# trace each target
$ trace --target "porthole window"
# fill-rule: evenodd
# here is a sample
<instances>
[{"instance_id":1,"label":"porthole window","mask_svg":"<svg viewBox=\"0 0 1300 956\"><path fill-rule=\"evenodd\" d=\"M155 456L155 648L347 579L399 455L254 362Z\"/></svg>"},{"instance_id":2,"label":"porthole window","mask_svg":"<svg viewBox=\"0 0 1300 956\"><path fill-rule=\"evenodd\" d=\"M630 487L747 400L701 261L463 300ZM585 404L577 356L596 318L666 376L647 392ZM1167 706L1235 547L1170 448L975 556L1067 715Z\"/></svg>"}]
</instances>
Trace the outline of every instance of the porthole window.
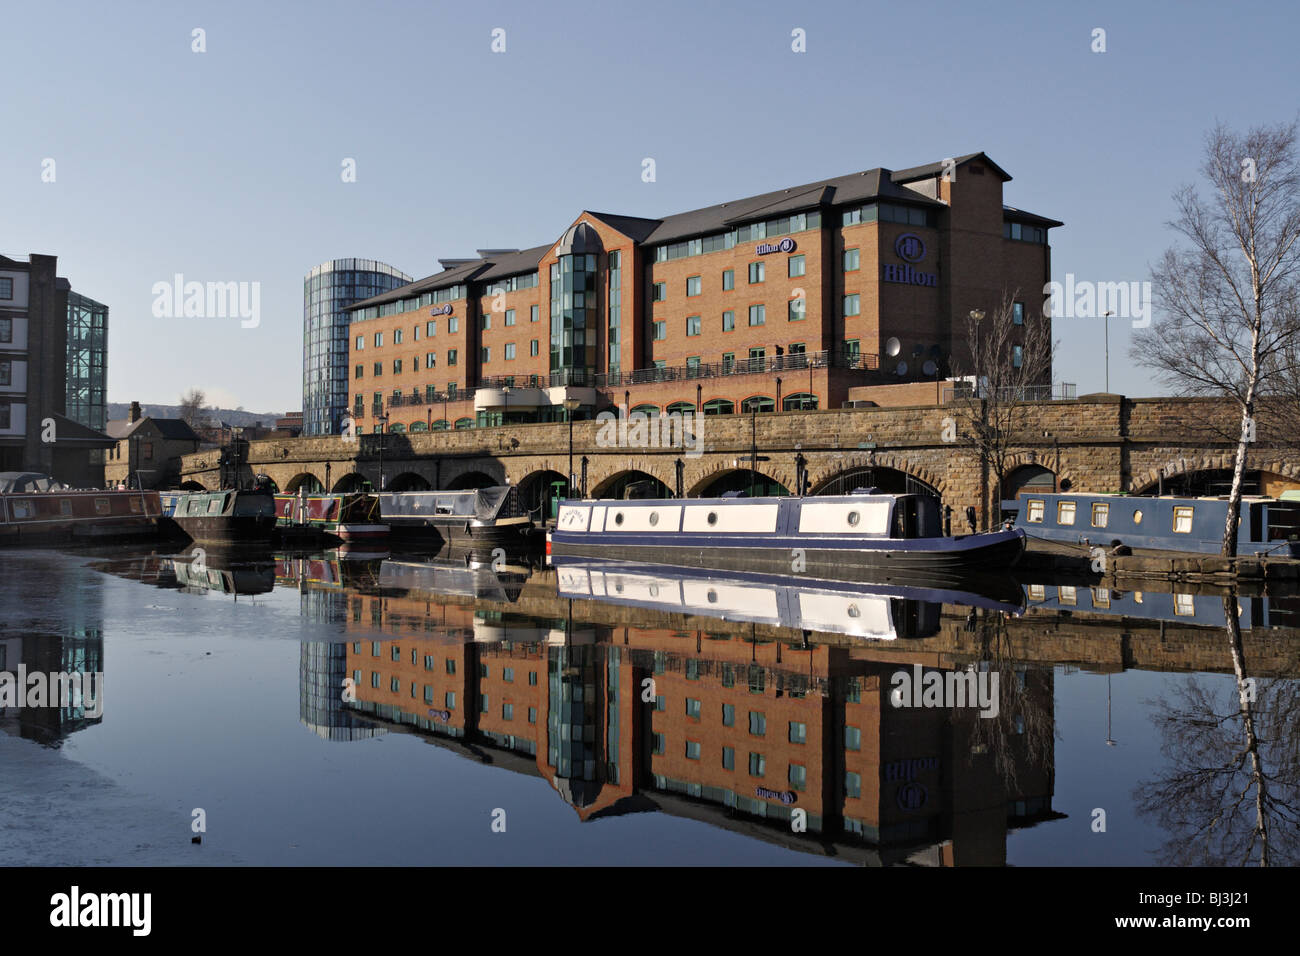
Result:
<instances>
[{"instance_id":1,"label":"porthole window","mask_svg":"<svg viewBox=\"0 0 1300 956\"><path fill-rule=\"evenodd\" d=\"M857 604L850 604L847 609L848 617L858 619L861 615L861 610Z\"/></svg>"},{"instance_id":2,"label":"porthole window","mask_svg":"<svg viewBox=\"0 0 1300 956\"><path fill-rule=\"evenodd\" d=\"M716 525L718 520L718 516L716 512L710 511L707 516L707 523L711 526Z\"/></svg>"},{"instance_id":3,"label":"porthole window","mask_svg":"<svg viewBox=\"0 0 1300 956\"><path fill-rule=\"evenodd\" d=\"M618 512L615 516L615 525L621 525L624 520L624 516L622 512Z\"/></svg>"},{"instance_id":4,"label":"porthole window","mask_svg":"<svg viewBox=\"0 0 1300 956\"><path fill-rule=\"evenodd\" d=\"M657 512L652 511L649 517L648 521L651 526L656 526L658 522L659 517Z\"/></svg>"},{"instance_id":5,"label":"porthole window","mask_svg":"<svg viewBox=\"0 0 1300 956\"><path fill-rule=\"evenodd\" d=\"M857 510L849 512L847 519L847 523L852 527L856 527L860 520L860 514Z\"/></svg>"},{"instance_id":6,"label":"porthole window","mask_svg":"<svg viewBox=\"0 0 1300 956\"><path fill-rule=\"evenodd\" d=\"M712 604L716 604L718 600L718 596L716 591L712 589L707 592L706 598L708 603Z\"/></svg>"},{"instance_id":7,"label":"porthole window","mask_svg":"<svg viewBox=\"0 0 1300 956\"><path fill-rule=\"evenodd\" d=\"M1133 519L1134 523L1140 525L1143 519L1143 512L1140 510L1136 510L1133 515Z\"/></svg>"}]
</instances>

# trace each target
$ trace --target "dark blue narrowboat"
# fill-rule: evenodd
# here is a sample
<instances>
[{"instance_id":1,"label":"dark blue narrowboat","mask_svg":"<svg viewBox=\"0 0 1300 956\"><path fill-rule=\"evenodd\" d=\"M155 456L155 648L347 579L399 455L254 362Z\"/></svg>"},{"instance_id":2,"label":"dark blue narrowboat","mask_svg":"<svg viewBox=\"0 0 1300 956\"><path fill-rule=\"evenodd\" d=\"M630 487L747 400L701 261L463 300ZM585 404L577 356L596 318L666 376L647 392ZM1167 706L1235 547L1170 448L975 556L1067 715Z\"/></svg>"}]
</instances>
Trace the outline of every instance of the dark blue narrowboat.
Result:
<instances>
[{"instance_id":1,"label":"dark blue narrowboat","mask_svg":"<svg viewBox=\"0 0 1300 956\"><path fill-rule=\"evenodd\" d=\"M1084 613L1139 620L1160 621L1222 629L1227 623L1223 595L1214 593L1162 592L1143 590L1122 590L1103 587L1040 583L1024 585L1027 609L1034 611ZM1242 629L1281 627L1293 627L1300 623L1296 598L1288 596L1275 597L1261 596L1238 596L1236 603L1238 623Z\"/></svg>"},{"instance_id":2,"label":"dark blue narrowboat","mask_svg":"<svg viewBox=\"0 0 1300 956\"><path fill-rule=\"evenodd\" d=\"M702 616L876 640L925 637L938 632L943 604L976 607L1018 615L1023 611L1023 596L1018 585L1008 579L986 592L963 590L916 576L913 583L850 583L739 573L720 575L713 571L560 557L553 559L557 569L557 592L560 597L592 600L662 612Z\"/></svg>"},{"instance_id":3,"label":"dark blue narrowboat","mask_svg":"<svg viewBox=\"0 0 1300 956\"><path fill-rule=\"evenodd\" d=\"M1105 547L1123 545L1135 550L1208 554L1220 554L1228 504L1227 497L1153 497L1079 493L1029 495L1023 498L1015 526L1031 538L1058 543ZM1255 496L1242 498L1237 543L1238 555L1300 556L1300 503Z\"/></svg>"},{"instance_id":4,"label":"dark blue narrowboat","mask_svg":"<svg viewBox=\"0 0 1300 956\"><path fill-rule=\"evenodd\" d=\"M944 538L938 499L927 495L865 493L840 496L565 501L560 507L554 530L548 536L548 553L554 556L601 558L642 563L800 576L828 580L869 580L884 570L912 572L991 573L1012 566L1024 552L1024 531L1011 529Z\"/></svg>"}]
</instances>

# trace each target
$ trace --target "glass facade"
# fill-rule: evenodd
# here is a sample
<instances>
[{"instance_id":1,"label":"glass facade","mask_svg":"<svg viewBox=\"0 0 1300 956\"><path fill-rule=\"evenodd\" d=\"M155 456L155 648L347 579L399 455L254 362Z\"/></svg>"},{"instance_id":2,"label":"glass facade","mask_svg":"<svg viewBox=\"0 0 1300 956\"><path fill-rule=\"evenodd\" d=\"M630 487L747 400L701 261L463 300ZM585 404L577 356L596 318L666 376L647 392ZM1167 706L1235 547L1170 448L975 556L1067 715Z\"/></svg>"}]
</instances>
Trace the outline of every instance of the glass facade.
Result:
<instances>
[{"instance_id":1,"label":"glass facade","mask_svg":"<svg viewBox=\"0 0 1300 956\"><path fill-rule=\"evenodd\" d=\"M67 318L67 344L65 414L67 418L102 432L106 426L106 379L108 307L87 297L70 291L68 295Z\"/></svg>"},{"instance_id":2,"label":"glass facade","mask_svg":"<svg viewBox=\"0 0 1300 956\"><path fill-rule=\"evenodd\" d=\"M551 269L551 353L550 368L552 385L589 385L593 383L596 369L597 289L597 256L589 254L561 255Z\"/></svg>"},{"instance_id":3,"label":"glass facade","mask_svg":"<svg viewBox=\"0 0 1300 956\"><path fill-rule=\"evenodd\" d=\"M304 281L303 389L303 435L338 434L343 416L348 412L348 352L351 315L343 310L354 303L399 287L413 281L411 277L381 262L368 259L337 259L312 269Z\"/></svg>"}]
</instances>

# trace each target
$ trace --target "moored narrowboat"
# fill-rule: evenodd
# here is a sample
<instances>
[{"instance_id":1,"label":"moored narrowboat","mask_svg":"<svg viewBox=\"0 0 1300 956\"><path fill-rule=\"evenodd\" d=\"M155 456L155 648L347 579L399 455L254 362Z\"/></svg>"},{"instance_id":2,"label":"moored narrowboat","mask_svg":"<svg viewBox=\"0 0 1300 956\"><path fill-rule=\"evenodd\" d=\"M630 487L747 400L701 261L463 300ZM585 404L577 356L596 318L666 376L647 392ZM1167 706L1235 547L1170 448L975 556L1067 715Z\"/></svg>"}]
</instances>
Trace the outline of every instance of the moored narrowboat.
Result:
<instances>
[{"instance_id":1,"label":"moored narrowboat","mask_svg":"<svg viewBox=\"0 0 1300 956\"><path fill-rule=\"evenodd\" d=\"M78 490L68 488L48 476L30 472L0 472L0 543L41 544L87 540L104 541L153 535L157 534L161 506L157 491L129 490Z\"/></svg>"},{"instance_id":2,"label":"moored narrowboat","mask_svg":"<svg viewBox=\"0 0 1300 956\"><path fill-rule=\"evenodd\" d=\"M567 501L560 506L556 527L547 537L548 554L595 558L852 581L877 576L882 570L971 573L990 573L1013 566L1024 550L1024 531L1009 529L943 538L938 499L928 495L867 493L841 496Z\"/></svg>"},{"instance_id":3,"label":"moored narrowboat","mask_svg":"<svg viewBox=\"0 0 1300 956\"><path fill-rule=\"evenodd\" d=\"M387 492L378 494L382 518L391 528L394 538L409 546L434 549L457 548L471 552L477 559L499 548L512 555L539 545L532 534L534 527L530 516L519 507L517 489L511 486L497 486L463 491Z\"/></svg>"},{"instance_id":4,"label":"moored narrowboat","mask_svg":"<svg viewBox=\"0 0 1300 956\"><path fill-rule=\"evenodd\" d=\"M374 494L358 493L340 493L319 495L303 495L281 494L275 496L276 525L283 541L302 534L313 535L336 539L344 544L385 546L389 533L389 526L380 519L378 498Z\"/></svg>"},{"instance_id":5,"label":"moored narrowboat","mask_svg":"<svg viewBox=\"0 0 1300 956\"><path fill-rule=\"evenodd\" d=\"M1220 554L1229 501L1226 497L1129 496L1112 494L1058 493L1024 496L1015 525L1031 538L1062 544L1109 548L1122 545L1136 551L1152 551L1198 554ZM1257 496L1242 497L1237 539L1237 554L1300 557L1300 503Z\"/></svg>"},{"instance_id":6,"label":"moored narrowboat","mask_svg":"<svg viewBox=\"0 0 1300 956\"><path fill-rule=\"evenodd\" d=\"M164 528L180 532L199 544L217 545L270 544L276 519L274 496L263 490L229 490L209 492L165 492L160 495Z\"/></svg>"}]
</instances>

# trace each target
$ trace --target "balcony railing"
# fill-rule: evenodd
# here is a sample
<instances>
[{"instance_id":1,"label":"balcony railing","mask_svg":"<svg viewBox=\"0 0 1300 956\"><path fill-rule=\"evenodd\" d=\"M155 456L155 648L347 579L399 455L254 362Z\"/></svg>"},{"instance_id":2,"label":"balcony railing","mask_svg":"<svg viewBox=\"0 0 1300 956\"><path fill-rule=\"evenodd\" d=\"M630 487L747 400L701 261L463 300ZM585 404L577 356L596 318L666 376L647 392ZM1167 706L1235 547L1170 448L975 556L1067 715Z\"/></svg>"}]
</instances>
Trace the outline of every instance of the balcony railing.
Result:
<instances>
[{"instance_id":1,"label":"balcony railing","mask_svg":"<svg viewBox=\"0 0 1300 956\"><path fill-rule=\"evenodd\" d=\"M736 375L765 374L815 368L831 368L857 370L875 370L879 368L878 355L838 349L811 352L738 359L732 362L704 363L684 366L640 369L622 373L597 374L594 378L596 387L611 387L714 378Z\"/></svg>"},{"instance_id":2,"label":"balcony railing","mask_svg":"<svg viewBox=\"0 0 1300 956\"><path fill-rule=\"evenodd\" d=\"M984 387L977 391L973 384L964 382L956 386L943 388L942 401L947 402L978 397L985 398L993 398L995 393L997 400L1004 401L1034 402L1039 401L1064 401L1076 399L1076 385L1072 383L1058 383L1051 385L1041 385L1002 387L995 390Z\"/></svg>"}]
</instances>

